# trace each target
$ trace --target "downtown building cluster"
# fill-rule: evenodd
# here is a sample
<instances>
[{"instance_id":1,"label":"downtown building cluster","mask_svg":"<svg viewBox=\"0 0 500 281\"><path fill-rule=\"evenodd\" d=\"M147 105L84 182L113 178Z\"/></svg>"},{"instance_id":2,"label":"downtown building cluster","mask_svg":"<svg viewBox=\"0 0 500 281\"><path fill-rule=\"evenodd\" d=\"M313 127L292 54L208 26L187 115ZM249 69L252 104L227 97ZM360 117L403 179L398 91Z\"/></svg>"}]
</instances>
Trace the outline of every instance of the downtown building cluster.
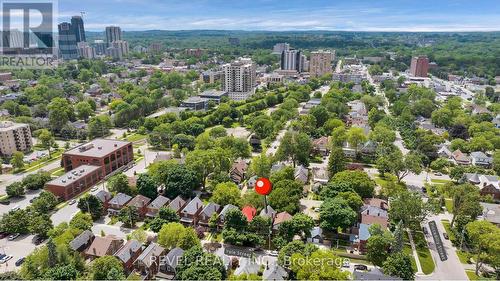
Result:
<instances>
[{"instance_id":1,"label":"downtown building cluster","mask_svg":"<svg viewBox=\"0 0 500 281\"><path fill-rule=\"evenodd\" d=\"M106 56L118 60L120 60L129 53L129 47L128 42L122 39L122 32L120 27L114 26L108 26L105 30L105 40L96 40L92 43L87 42L85 34L84 22L82 16L73 16L70 22L63 22L58 25L58 37L59 55L62 60L71 60L81 58L92 59L101 56Z\"/></svg>"}]
</instances>

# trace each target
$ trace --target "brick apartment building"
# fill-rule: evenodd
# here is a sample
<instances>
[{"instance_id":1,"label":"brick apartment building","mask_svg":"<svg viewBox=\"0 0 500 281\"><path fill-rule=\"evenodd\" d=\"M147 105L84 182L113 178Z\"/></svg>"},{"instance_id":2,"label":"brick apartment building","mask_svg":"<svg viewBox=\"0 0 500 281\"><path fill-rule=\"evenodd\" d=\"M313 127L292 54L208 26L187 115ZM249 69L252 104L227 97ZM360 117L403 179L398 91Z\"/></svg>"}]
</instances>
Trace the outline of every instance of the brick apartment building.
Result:
<instances>
[{"instance_id":1,"label":"brick apartment building","mask_svg":"<svg viewBox=\"0 0 500 281\"><path fill-rule=\"evenodd\" d=\"M104 177L100 166L82 165L77 168L61 176L46 183L45 188L56 196L65 200L68 200L83 192L100 181Z\"/></svg>"},{"instance_id":2,"label":"brick apartment building","mask_svg":"<svg viewBox=\"0 0 500 281\"><path fill-rule=\"evenodd\" d=\"M133 148L131 142L105 139L96 139L92 141L67 151L63 154L61 163L67 172L72 170L82 165L89 165L98 166L101 168L103 176L105 176L130 163L133 161Z\"/></svg>"}]
</instances>

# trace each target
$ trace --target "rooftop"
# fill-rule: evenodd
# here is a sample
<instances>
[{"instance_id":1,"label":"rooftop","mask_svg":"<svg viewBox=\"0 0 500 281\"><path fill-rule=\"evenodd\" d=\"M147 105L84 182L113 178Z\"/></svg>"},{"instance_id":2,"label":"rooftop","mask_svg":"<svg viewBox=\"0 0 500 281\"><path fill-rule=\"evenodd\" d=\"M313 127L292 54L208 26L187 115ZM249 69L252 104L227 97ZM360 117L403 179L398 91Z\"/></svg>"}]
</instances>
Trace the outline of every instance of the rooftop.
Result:
<instances>
[{"instance_id":1,"label":"rooftop","mask_svg":"<svg viewBox=\"0 0 500 281\"><path fill-rule=\"evenodd\" d=\"M97 170L101 169L102 168L98 166L86 165L82 165L72 170L57 178L52 180L47 183L49 185L64 186L68 186L80 180L80 179L84 178L91 173Z\"/></svg>"},{"instance_id":2,"label":"rooftop","mask_svg":"<svg viewBox=\"0 0 500 281\"><path fill-rule=\"evenodd\" d=\"M28 126L27 124L17 123L16 123L9 121L1 121L0 124L0 132L4 132L19 128Z\"/></svg>"},{"instance_id":3,"label":"rooftop","mask_svg":"<svg viewBox=\"0 0 500 281\"><path fill-rule=\"evenodd\" d=\"M64 153L66 155L74 155L92 157L103 157L113 152L118 149L125 147L131 144L131 142L125 141L105 139L96 139L92 141L74 148Z\"/></svg>"}]
</instances>

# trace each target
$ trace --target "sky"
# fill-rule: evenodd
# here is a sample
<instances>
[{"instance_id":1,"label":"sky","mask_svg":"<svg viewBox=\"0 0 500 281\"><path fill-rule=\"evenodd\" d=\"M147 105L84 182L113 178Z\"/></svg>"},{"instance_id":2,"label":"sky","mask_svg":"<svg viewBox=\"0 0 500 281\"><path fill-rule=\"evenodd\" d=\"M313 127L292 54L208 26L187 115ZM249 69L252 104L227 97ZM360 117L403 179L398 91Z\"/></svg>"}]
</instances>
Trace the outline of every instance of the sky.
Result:
<instances>
[{"instance_id":1,"label":"sky","mask_svg":"<svg viewBox=\"0 0 500 281\"><path fill-rule=\"evenodd\" d=\"M72 15L79 15L83 10L86 30L93 31L103 31L105 26L117 25L126 31L149 30L196 30L203 29L226 30L270 30L275 31L320 30L373 31L500 31L500 0L283 0L141 0L58 0L59 21L68 21Z\"/></svg>"}]
</instances>

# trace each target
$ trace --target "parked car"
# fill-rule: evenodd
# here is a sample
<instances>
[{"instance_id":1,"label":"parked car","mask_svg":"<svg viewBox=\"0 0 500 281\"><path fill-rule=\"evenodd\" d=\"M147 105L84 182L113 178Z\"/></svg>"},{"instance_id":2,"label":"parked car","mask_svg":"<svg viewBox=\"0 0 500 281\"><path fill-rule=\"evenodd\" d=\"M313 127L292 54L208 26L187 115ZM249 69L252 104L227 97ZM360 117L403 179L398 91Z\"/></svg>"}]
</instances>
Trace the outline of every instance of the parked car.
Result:
<instances>
[{"instance_id":1,"label":"parked car","mask_svg":"<svg viewBox=\"0 0 500 281\"><path fill-rule=\"evenodd\" d=\"M4 257L0 259L0 264L2 264L8 261L14 257L11 255L8 255L4 256Z\"/></svg>"},{"instance_id":2,"label":"parked car","mask_svg":"<svg viewBox=\"0 0 500 281\"><path fill-rule=\"evenodd\" d=\"M77 202L75 201L77 200L73 199L69 201L68 204L71 205L75 204Z\"/></svg>"},{"instance_id":3,"label":"parked car","mask_svg":"<svg viewBox=\"0 0 500 281\"><path fill-rule=\"evenodd\" d=\"M40 245L45 239L39 236L35 236L33 239L33 243L36 245Z\"/></svg>"},{"instance_id":4,"label":"parked car","mask_svg":"<svg viewBox=\"0 0 500 281\"><path fill-rule=\"evenodd\" d=\"M94 186L96 187L92 187L91 190L93 192L97 191L98 187Z\"/></svg>"},{"instance_id":5,"label":"parked car","mask_svg":"<svg viewBox=\"0 0 500 281\"><path fill-rule=\"evenodd\" d=\"M12 209L11 207L11 211L15 212L16 211L20 209L20 206L19 205L15 205Z\"/></svg>"},{"instance_id":6,"label":"parked car","mask_svg":"<svg viewBox=\"0 0 500 281\"><path fill-rule=\"evenodd\" d=\"M349 259L348 261L347 259L343 261L342 267L349 268L350 266L350 264Z\"/></svg>"},{"instance_id":7,"label":"parked car","mask_svg":"<svg viewBox=\"0 0 500 281\"><path fill-rule=\"evenodd\" d=\"M25 259L25 257L23 257L19 259L15 262L16 267L17 266L19 266L23 264Z\"/></svg>"},{"instance_id":8,"label":"parked car","mask_svg":"<svg viewBox=\"0 0 500 281\"><path fill-rule=\"evenodd\" d=\"M267 253L271 256L274 256L275 257L279 255L278 251L270 251Z\"/></svg>"},{"instance_id":9,"label":"parked car","mask_svg":"<svg viewBox=\"0 0 500 281\"><path fill-rule=\"evenodd\" d=\"M440 172L437 172L433 174L436 176L440 176L444 175Z\"/></svg>"},{"instance_id":10,"label":"parked car","mask_svg":"<svg viewBox=\"0 0 500 281\"><path fill-rule=\"evenodd\" d=\"M14 240L20 236L20 233L14 233L16 234L11 234L8 238L9 241L13 241Z\"/></svg>"},{"instance_id":11,"label":"parked car","mask_svg":"<svg viewBox=\"0 0 500 281\"><path fill-rule=\"evenodd\" d=\"M2 199L4 200L0 200L0 204L5 205L9 205L10 204L10 200L6 199Z\"/></svg>"},{"instance_id":12,"label":"parked car","mask_svg":"<svg viewBox=\"0 0 500 281\"><path fill-rule=\"evenodd\" d=\"M356 270L367 271L368 269L369 268L365 265L360 264L356 264L355 266L354 264L354 270Z\"/></svg>"},{"instance_id":13,"label":"parked car","mask_svg":"<svg viewBox=\"0 0 500 281\"><path fill-rule=\"evenodd\" d=\"M2 239L8 236L9 234L6 232L0 232L0 239Z\"/></svg>"},{"instance_id":14,"label":"parked car","mask_svg":"<svg viewBox=\"0 0 500 281\"><path fill-rule=\"evenodd\" d=\"M443 236L446 240L449 240L449 237L447 233L445 232L444 231Z\"/></svg>"}]
</instances>

